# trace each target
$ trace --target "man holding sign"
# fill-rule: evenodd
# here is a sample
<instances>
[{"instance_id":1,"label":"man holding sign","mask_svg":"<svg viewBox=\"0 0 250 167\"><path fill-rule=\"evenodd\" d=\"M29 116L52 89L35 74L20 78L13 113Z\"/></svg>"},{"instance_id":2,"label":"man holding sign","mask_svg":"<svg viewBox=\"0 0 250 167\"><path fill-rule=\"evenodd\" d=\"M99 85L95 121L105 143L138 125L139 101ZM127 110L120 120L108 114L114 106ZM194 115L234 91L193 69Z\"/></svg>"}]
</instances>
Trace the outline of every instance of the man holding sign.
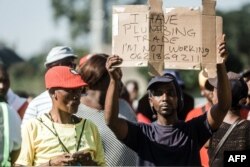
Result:
<instances>
[{"instance_id":1,"label":"man holding sign","mask_svg":"<svg viewBox=\"0 0 250 167\"><path fill-rule=\"evenodd\" d=\"M118 100L119 94L118 89L122 74L120 68L114 68L114 65L120 64L123 60L118 56L113 56L108 59L106 66L110 76L110 82L106 97L105 108L105 117L106 123L120 140L137 153L139 157L138 166L200 166L199 150L211 136L214 131L218 129L230 106L231 102L231 96L229 84L227 77L224 61L216 65L217 69L218 83L218 92L217 92L219 101L205 114L186 122L178 121L177 114L182 108L183 103L181 91L175 77L170 74L163 76L157 76L151 79L148 85L148 91L150 104L152 108L157 114L157 120L151 124L147 124L139 123L135 124L120 118L118 118ZM217 49L220 56L224 58L227 56L226 52L224 39L223 39Z\"/></svg>"}]
</instances>

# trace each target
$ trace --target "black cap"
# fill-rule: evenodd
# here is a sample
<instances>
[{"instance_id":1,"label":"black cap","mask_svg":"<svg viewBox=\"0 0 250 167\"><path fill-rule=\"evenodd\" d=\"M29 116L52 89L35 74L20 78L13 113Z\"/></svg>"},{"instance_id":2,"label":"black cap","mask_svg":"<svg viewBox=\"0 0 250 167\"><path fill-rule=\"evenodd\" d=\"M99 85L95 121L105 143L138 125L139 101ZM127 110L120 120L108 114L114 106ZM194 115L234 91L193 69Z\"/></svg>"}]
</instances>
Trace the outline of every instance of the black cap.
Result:
<instances>
[{"instance_id":1,"label":"black cap","mask_svg":"<svg viewBox=\"0 0 250 167\"><path fill-rule=\"evenodd\" d=\"M173 82L174 78L175 80L174 76L166 75L168 76L158 76L154 77L150 80L148 84L147 89L148 90L156 83L168 83Z\"/></svg>"}]
</instances>

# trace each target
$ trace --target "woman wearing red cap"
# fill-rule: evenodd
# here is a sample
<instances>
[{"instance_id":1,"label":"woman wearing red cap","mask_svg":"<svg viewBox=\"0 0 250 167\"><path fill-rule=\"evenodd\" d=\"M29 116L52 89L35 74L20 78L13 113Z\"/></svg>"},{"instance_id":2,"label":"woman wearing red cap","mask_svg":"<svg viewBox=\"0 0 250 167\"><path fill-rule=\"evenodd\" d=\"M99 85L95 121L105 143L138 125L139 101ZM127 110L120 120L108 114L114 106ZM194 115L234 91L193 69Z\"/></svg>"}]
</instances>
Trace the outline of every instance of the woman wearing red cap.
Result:
<instances>
[{"instance_id":1,"label":"woman wearing red cap","mask_svg":"<svg viewBox=\"0 0 250 167\"><path fill-rule=\"evenodd\" d=\"M23 125L22 130L22 136L23 140L22 145L21 152L16 163L17 165L32 166L49 166L86 165L96 166L99 165L105 165L103 148L98 130L97 128L90 120L82 119L74 115L77 111L82 90L87 84L83 81L78 73L69 67L61 66L57 66L48 70L45 76L45 83L53 102L52 108L48 114L46 113L35 119L32 119Z\"/></svg>"}]
</instances>

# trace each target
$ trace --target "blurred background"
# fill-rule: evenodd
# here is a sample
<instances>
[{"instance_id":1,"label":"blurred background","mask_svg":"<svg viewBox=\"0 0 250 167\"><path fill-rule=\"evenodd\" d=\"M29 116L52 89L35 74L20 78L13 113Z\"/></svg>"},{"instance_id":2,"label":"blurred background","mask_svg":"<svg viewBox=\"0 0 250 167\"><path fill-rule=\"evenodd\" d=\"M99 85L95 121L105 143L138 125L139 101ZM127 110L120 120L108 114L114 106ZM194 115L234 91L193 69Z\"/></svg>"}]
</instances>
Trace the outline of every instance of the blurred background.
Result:
<instances>
[{"instance_id":1,"label":"blurred background","mask_svg":"<svg viewBox=\"0 0 250 167\"><path fill-rule=\"evenodd\" d=\"M8 67L9 73L11 77L11 85L12 89L18 92L25 92L29 94L36 95L44 90L44 74L45 70L44 63L46 57L51 48L57 45L67 45L72 47L79 56L79 58L89 53L96 53L103 52L111 54L112 24L112 5L146 4L148 0L17 0L0 0L0 57ZM228 69L239 73L250 66L250 0L238 0L234 1L224 0L217 0L217 15L223 17L223 26L227 39L227 43L230 54L227 64ZM147 68L131 68L122 70L126 72L124 80L135 79L139 82L140 96L143 95L147 81L149 77ZM196 97L200 97L198 82L198 71L188 71L184 70L179 73L185 84L186 91ZM165 7L201 7L201 0L163 0Z\"/></svg>"}]
</instances>

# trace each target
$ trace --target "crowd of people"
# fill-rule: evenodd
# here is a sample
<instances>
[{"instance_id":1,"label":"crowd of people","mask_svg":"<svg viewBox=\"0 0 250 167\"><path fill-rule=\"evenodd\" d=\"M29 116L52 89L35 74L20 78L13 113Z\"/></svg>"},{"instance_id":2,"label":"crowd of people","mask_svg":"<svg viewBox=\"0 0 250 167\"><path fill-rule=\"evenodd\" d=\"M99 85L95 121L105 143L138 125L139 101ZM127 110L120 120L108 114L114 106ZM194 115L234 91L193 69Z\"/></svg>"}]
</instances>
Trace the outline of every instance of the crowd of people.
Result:
<instances>
[{"instance_id":1,"label":"crowd of people","mask_svg":"<svg viewBox=\"0 0 250 167\"><path fill-rule=\"evenodd\" d=\"M227 57L226 43L223 38L220 42L217 51L223 61L217 64L217 78L206 78L202 71L199 74L199 82L201 94L206 100L206 104L195 108L193 97L185 92L184 82L180 78L177 71L164 70L161 76L152 77L147 86L147 91L139 100L139 84L134 80L130 80L125 83L122 82L122 71L118 66L123 61L118 55L96 54L90 54L80 59L79 64L77 64L78 57L69 46L58 46L51 49L47 56L44 64L46 71L44 78L46 90L30 101L17 95L10 87L10 78L4 63L0 62L0 166L206 166L223 166L223 151L238 151L250 149L250 135L249 131L250 125L250 95L250 70L246 70L241 73L227 72L225 64Z\"/></svg>"}]
</instances>

